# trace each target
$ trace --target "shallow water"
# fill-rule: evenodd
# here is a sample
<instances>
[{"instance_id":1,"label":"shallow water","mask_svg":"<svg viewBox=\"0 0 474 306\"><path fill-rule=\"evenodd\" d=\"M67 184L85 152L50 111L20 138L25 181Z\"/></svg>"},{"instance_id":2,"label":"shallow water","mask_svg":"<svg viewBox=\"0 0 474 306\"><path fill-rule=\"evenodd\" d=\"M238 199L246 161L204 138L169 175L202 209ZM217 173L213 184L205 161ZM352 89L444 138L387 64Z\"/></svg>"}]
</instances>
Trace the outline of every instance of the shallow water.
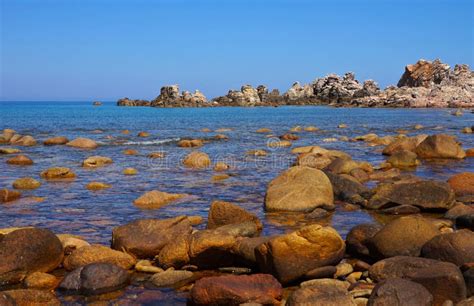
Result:
<instances>
[{"instance_id":1,"label":"shallow water","mask_svg":"<svg viewBox=\"0 0 474 306\"><path fill-rule=\"evenodd\" d=\"M44 201L38 203L29 198L10 204L0 205L0 227L37 226L49 228L56 233L69 233L84 236L89 242L109 244L113 227L141 218L165 218L183 214L206 217L210 202L217 199L233 202L258 215L264 225L264 235L281 233L302 225L302 216L297 214L265 214L262 206L267 183L294 161L295 157L289 153L292 148L267 148L267 143L274 140L254 131L263 127L272 129L274 135L285 134L294 126L318 126L322 131L297 133L300 139L293 142L293 146L318 145L328 148L347 151L355 160L367 160L375 165L384 160L380 147L369 147L363 142L323 142L327 138L351 137L375 132L378 136L395 135L399 129L408 130L409 135L443 133L456 135L466 148L474 147L474 136L461 133L462 127L474 125L474 114L466 112L460 117L451 116L451 109L350 109L319 107L165 109L142 107L118 107L113 103L105 103L100 107L94 107L88 102L66 103L42 102L7 103L0 103L1 129L13 127L18 133L32 135L41 143L44 139L54 136L66 136L70 139L80 136L91 138L101 143L99 148L91 151L59 146L48 147L41 145L19 148L35 161L33 166L12 166L5 163L7 156L0 156L0 188L11 188L11 183L19 177L30 176L38 179L41 171L54 166L71 167L78 177L72 182L43 182L38 190L22 192L24 196L45 197ZM191 150L175 146L179 138L207 138L224 133L230 140L211 141L199 149L210 155L213 161L222 160L235 166L230 179L213 183L210 178L216 173L212 169L196 171L180 167L180 160ZM135 207L132 202L143 193L152 189L194 195L191 201L168 206L155 210L145 210ZM474 158L440 164L424 163L413 174L445 181L453 172L474 171ZM348 212L339 208L328 219L316 222L333 225L343 236L356 224L380 219L362 210ZM93 155L109 156L115 161L112 165L97 169L84 169L80 165L85 158ZM85 185L93 180L111 184L113 188L94 192L85 189ZM256 158L245 156L245 152L252 149L264 149L271 152L268 156ZM168 156L164 159L147 159L147 153L162 151ZM125 176L120 172L127 167L135 167L140 172L135 176ZM202 132L203 127L211 129L230 128L227 132ZM131 156L121 153L126 149L137 149L140 155ZM152 136L145 138L136 137L139 131L148 131ZM347 123L348 129L336 128L339 123ZM422 124L425 128L418 130L413 129L414 124ZM123 129L131 130L129 135L120 134Z\"/></svg>"}]
</instances>

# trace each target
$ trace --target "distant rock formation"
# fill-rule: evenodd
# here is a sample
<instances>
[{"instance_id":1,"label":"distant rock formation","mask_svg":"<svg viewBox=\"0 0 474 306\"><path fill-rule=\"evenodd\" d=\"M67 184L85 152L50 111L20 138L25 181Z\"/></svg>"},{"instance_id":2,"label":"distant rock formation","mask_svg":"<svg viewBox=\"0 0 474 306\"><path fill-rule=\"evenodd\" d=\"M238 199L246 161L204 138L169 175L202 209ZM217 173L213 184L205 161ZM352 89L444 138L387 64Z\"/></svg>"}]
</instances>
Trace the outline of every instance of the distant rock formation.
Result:
<instances>
[{"instance_id":1,"label":"distant rock formation","mask_svg":"<svg viewBox=\"0 0 474 306\"><path fill-rule=\"evenodd\" d=\"M330 74L322 78L318 78L311 83L302 85L296 81L282 96L277 89L270 91L263 84L255 88L250 85L243 85L240 90L230 90L226 95L215 98L209 101L198 89L192 94L186 90L180 94L178 85L165 86L161 88L160 95L150 102L145 100L131 100L127 98L121 99L116 104L120 106L188 107L235 106L245 107L289 105L329 105L339 107L463 107L474 107L474 74L468 65L457 65L452 69L438 59L433 61L420 60L416 63L405 67L405 71L396 86L389 86L382 91L374 80L367 80L362 83L357 80L354 73L350 72L341 77L335 74Z\"/></svg>"}]
</instances>

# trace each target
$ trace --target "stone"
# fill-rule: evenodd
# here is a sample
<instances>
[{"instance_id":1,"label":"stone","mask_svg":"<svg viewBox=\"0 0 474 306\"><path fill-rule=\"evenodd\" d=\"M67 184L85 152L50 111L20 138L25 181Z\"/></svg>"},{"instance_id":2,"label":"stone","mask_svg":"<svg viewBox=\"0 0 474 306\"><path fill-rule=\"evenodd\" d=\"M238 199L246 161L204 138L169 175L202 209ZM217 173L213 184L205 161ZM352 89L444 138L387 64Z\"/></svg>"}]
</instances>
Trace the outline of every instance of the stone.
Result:
<instances>
[{"instance_id":1,"label":"stone","mask_svg":"<svg viewBox=\"0 0 474 306\"><path fill-rule=\"evenodd\" d=\"M272 131L271 129L267 128L259 128L261 129L257 129L256 132L257 133L271 133Z\"/></svg>"},{"instance_id":2,"label":"stone","mask_svg":"<svg viewBox=\"0 0 474 306\"><path fill-rule=\"evenodd\" d=\"M397 85L399 87L405 86L412 87L424 87L428 88L435 84L438 84L442 82L442 80L448 77L450 68L449 65L441 63L438 59L433 62L424 60L420 60L415 64L406 65L405 70Z\"/></svg>"},{"instance_id":3,"label":"stone","mask_svg":"<svg viewBox=\"0 0 474 306\"><path fill-rule=\"evenodd\" d=\"M310 286L306 286L298 289L289 295L286 305L289 306L306 305L321 306L338 306L340 305L355 306L356 304L353 298L349 293L346 288L329 283L319 282L320 283L315 283Z\"/></svg>"},{"instance_id":4,"label":"stone","mask_svg":"<svg viewBox=\"0 0 474 306\"><path fill-rule=\"evenodd\" d=\"M165 157L165 153L163 152L152 152L147 155L148 158L156 159L157 158L163 158Z\"/></svg>"},{"instance_id":5,"label":"stone","mask_svg":"<svg viewBox=\"0 0 474 306\"><path fill-rule=\"evenodd\" d=\"M459 266L463 265L465 263L474 262L474 232L465 229L450 233L442 234L434 237L423 245L421 253L422 257L430 258L453 263Z\"/></svg>"},{"instance_id":6,"label":"stone","mask_svg":"<svg viewBox=\"0 0 474 306\"><path fill-rule=\"evenodd\" d=\"M110 263L92 263L84 266L79 267L66 275L60 283L59 288L73 294L90 295L96 295L114 291L121 289L127 286L130 280L129 274L122 268Z\"/></svg>"},{"instance_id":7,"label":"stone","mask_svg":"<svg viewBox=\"0 0 474 306\"><path fill-rule=\"evenodd\" d=\"M311 211L318 207L327 206L332 206L334 202L333 188L330 181L324 172L313 168L301 166L296 166L290 168L271 181L268 186L265 198L265 209L268 211Z\"/></svg>"},{"instance_id":8,"label":"stone","mask_svg":"<svg viewBox=\"0 0 474 306\"><path fill-rule=\"evenodd\" d=\"M251 150L246 152L246 155L254 156L258 157L259 156L266 156L269 154L264 150Z\"/></svg>"},{"instance_id":9,"label":"stone","mask_svg":"<svg viewBox=\"0 0 474 306\"><path fill-rule=\"evenodd\" d=\"M346 240L347 253L351 254L355 256L370 257L370 251L368 247L368 241L378 233L382 228L382 226L378 224L366 223L357 225L352 228L347 235Z\"/></svg>"},{"instance_id":10,"label":"stone","mask_svg":"<svg viewBox=\"0 0 474 306\"><path fill-rule=\"evenodd\" d=\"M352 265L348 263L344 262L342 262L337 265L336 266L336 271L334 275L334 278L339 278L344 277L350 274L354 271Z\"/></svg>"},{"instance_id":11,"label":"stone","mask_svg":"<svg viewBox=\"0 0 474 306\"><path fill-rule=\"evenodd\" d=\"M377 188L376 192L366 205L370 209L378 209L390 207L397 205L410 205L418 207L423 210L448 210L455 204L455 194L449 185L445 182L417 180L413 182L409 181L389 184L385 184Z\"/></svg>"},{"instance_id":12,"label":"stone","mask_svg":"<svg viewBox=\"0 0 474 306\"><path fill-rule=\"evenodd\" d=\"M12 148L0 148L0 154L14 154L21 153L21 150L20 149Z\"/></svg>"},{"instance_id":13,"label":"stone","mask_svg":"<svg viewBox=\"0 0 474 306\"><path fill-rule=\"evenodd\" d=\"M30 289L38 289L49 290L53 289L57 286L59 282L58 280L54 275L42 272L33 272L26 277L24 281L25 286Z\"/></svg>"},{"instance_id":14,"label":"stone","mask_svg":"<svg viewBox=\"0 0 474 306\"><path fill-rule=\"evenodd\" d=\"M466 154L459 144L454 136L442 134L435 135L429 136L424 140L417 146L415 151L418 156L423 159L441 158L444 159L460 159L464 158Z\"/></svg>"},{"instance_id":15,"label":"stone","mask_svg":"<svg viewBox=\"0 0 474 306\"><path fill-rule=\"evenodd\" d=\"M146 137L149 137L150 135L150 133L143 131L142 131L138 133L137 136L138 137L144 137L142 138Z\"/></svg>"},{"instance_id":16,"label":"stone","mask_svg":"<svg viewBox=\"0 0 474 306\"><path fill-rule=\"evenodd\" d=\"M459 173L452 176L448 179L448 183L454 191L456 195L457 196L474 195L474 173L472 172L462 172L464 173Z\"/></svg>"},{"instance_id":17,"label":"stone","mask_svg":"<svg viewBox=\"0 0 474 306\"><path fill-rule=\"evenodd\" d=\"M68 143L69 141L69 139L65 137L61 136L56 136L58 137L54 137L46 139L43 143L43 144L47 146L60 145L64 145Z\"/></svg>"},{"instance_id":18,"label":"stone","mask_svg":"<svg viewBox=\"0 0 474 306\"><path fill-rule=\"evenodd\" d=\"M18 199L21 197L21 193L17 191L13 190L5 189L0 189L0 203L5 203L17 200Z\"/></svg>"},{"instance_id":19,"label":"stone","mask_svg":"<svg viewBox=\"0 0 474 306\"><path fill-rule=\"evenodd\" d=\"M332 159L330 157L322 155L318 153L302 153L297 156L296 165L299 166L305 166L314 168L319 169L323 169L327 167L328 165L332 163Z\"/></svg>"},{"instance_id":20,"label":"stone","mask_svg":"<svg viewBox=\"0 0 474 306\"><path fill-rule=\"evenodd\" d=\"M107 247L101 245L95 244L96 245L83 246L73 251L70 255L66 257L63 263L64 268L68 270L73 270L79 267L84 266L88 264L95 263L110 263L118 266L126 270L130 269L135 265L136 261L134 257L126 253L120 252Z\"/></svg>"},{"instance_id":21,"label":"stone","mask_svg":"<svg viewBox=\"0 0 474 306\"><path fill-rule=\"evenodd\" d=\"M137 220L127 224L114 228L112 234L112 248L126 252L133 255L138 258L154 258L168 244L176 239L176 237L183 236L191 234L192 230L191 224L188 218L183 216L167 219L147 219Z\"/></svg>"},{"instance_id":22,"label":"stone","mask_svg":"<svg viewBox=\"0 0 474 306\"><path fill-rule=\"evenodd\" d=\"M180 140L177 145L178 145L178 147L192 148L193 147L200 147L204 144L202 140L198 139L183 139L185 140Z\"/></svg>"},{"instance_id":23,"label":"stone","mask_svg":"<svg viewBox=\"0 0 474 306\"><path fill-rule=\"evenodd\" d=\"M162 268L154 266L152 262L148 260L139 260L135 265L135 270L140 272L149 273L160 273L165 271Z\"/></svg>"},{"instance_id":24,"label":"stone","mask_svg":"<svg viewBox=\"0 0 474 306\"><path fill-rule=\"evenodd\" d=\"M466 286L461 272L457 266L451 263L431 259L405 256L396 256L379 261L372 265L369 271L369 277L378 283L384 280L394 278L404 278L423 285L433 296L434 300L434 305L441 305L445 300L450 300L456 303L466 298Z\"/></svg>"},{"instance_id":25,"label":"stone","mask_svg":"<svg viewBox=\"0 0 474 306\"><path fill-rule=\"evenodd\" d=\"M84 160L82 166L88 168L95 168L102 167L109 164L113 163L113 161L112 159L108 157L98 156L90 156Z\"/></svg>"},{"instance_id":26,"label":"stone","mask_svg":"<svg viewBox=\"0 0 474 306\"><path fill-rule=\"evenodd\" d=\"M94 149L98 147L98 144L93 140L92 139L79 137L65 144L68 146L76 148L87 149Z\"/></svg>"},{"instance_id":27,"label":"stone","mask_svg":"<svg viewBox=\"0 0 474 306\"><path fill-rule=\"evenodd\" d=\"M126 168L121 172L125 175L130 175L130 176L138 174L138 170L137 170L134 168L129 167L127 168Z\"/></svg>"},{"instance_id":28,"label":"stone","mask_svg":"<svg viewBox=\"0 0 474 306\"><path fill-rule=\"evenodd\" d=\"M259 219L255 215L248 212L244 209L238 206L228 202L220 201L213 201L210 207L208 214L208 220L207 229L213 229L224 225L241 223L243 222L250 221L254 222L261 231L262 225Z\"/></svg>"},{"instance_id":29,"label":"stone","mask_svg":"<svg viewBox=\"0 0 474 306\"><path fill-rule=\"evenodd\" d=\"M412 305L429 306L433 305L433 297L429 291L426 288L419 284L409 280L400 278L390 278L377 284L373 290L367 304L369 306L379 306L390 305L397 306Z\"/></svg>"},{"instance_id":30,"label":"stone","mask_svg":"<svg viewBox=\"0 0 474 306\"><path fill-rule=\"evenodd\" d=\"M307 279L314 279L329 278L333 278L335 273L337 272L337 268L334 266L324 266L309 271L305 273L304 278Z\"/></svg>"},{"instance_id":31,"label":"stone","mask_svg":"<svg viewBox=\"0 0 474 306\"><path fill-rule=\"evenodd\" d=\"M215 163L213 170L217 172L220 172L225 171L230 169L230 166L227 164L223 162L219 162Z\"/></svg>"},{"instance_id":32,"label":"stone","mask_svg":"<svg viewBox=\"0 0 474 306\"><path fill-rule=\"evenodd\" d=\"M420 209L418 207L411 205L399 205L397 206L391 207L380 210L379 213L391 215L414 214L420 213Z\"/></svg>"},{"instance_id":33,"label":"stone","mask_svg":"<svg viewBox=\"0 0 474 306\"><path fill-rule=\"evenodd\" d=\"M4 297L8 302L6 306L12 305L13 306L60 306L61 304L54 294L50 291L34 289L16 289L14 290L8 290L0 292L0 303L2 303L2 294Z\"/></svg>"},{"instance_id":34,"label":"stone","mask_svg":"<svg viewBox=\"0 0 474 306\"><path fill-rule=\"evenodd\" d=\"M136 150L132 149L127 149L121 152L125 155L137 155L140 153Z\"/></svg>"},{"instance_id":35,"label":"stone","mask_svg":"<svg viewBox=\"0 0 474 306\"><path fill-rule=\"evenodd\" d=\"M274 275L281 283L286 284L298 279L313 269L324 266L336 264L341 260L345 250L345 243L336 231L332 228L315 224L306 226L297 231L276 237L267 242L262 244L255 249L256 258L261 271Z\"/></svg>"},{"instance_id":36,"label":"stone","mask_svg":"<svg viewBox=\"0 0 474 306\"><path fill-rule=\"evenodd\" d=\"M112 185L106 183L100 182L91 182L87 184L86 187L89 190L95 191L98 190L107 189L112 187Z\"/></svg>"},{"instance_id":37,"label":"stone","mask_svg":"<svg viewBox=\"0 0 474 306\"><path fill-rule=\"evenodd\" d=\"M19 165L23 166L27 165L31 165L33 164L33 160L32 160L28 157L25 155L18 155L16 156L11 158L7 160L7 164L14 165Z\"/></svg>"},{"instance_id":38,"label":"stone","mask_svg":"<svg viewBox=\"0 0 474 306\"><path fill-rule=\"evenodd\" d=\"M233 275L205 277L197 281L191 290L190 295L192 302L196 305L241 305L247 303L254 303L268 305L277 305L281 299L283 292L281 284L272 276L267 274L255 274L251 275Z\"/></svg>"},{"instance_id":39,"label":"stone","mask_svg":"<svg viewBox=\"0 0 474 306\"><path fill-rule=\"evenodd\" d=\"M166 270L166 271L154 274L150 279L150 280L155 286L160 287L171 287L176 284L184 281L188 280L193 277L194 273L190 271L178 270Z\"/></svg>"},{"instance_id":40,"label":"stone","mask_svg":"<svg viewBox=\"0 0 474 306\"><path fill-rule=\"evenodd\" d=\"M28 274L34 272L48 272L58 267L62 260L63 256L63 249L60 241L52 232L46 229L34 228L26 228L13 231L5 235L0 238L0 257L2 260L0 263L0 285L14 284L21 281Z\"/></svg>"},{"instance_id":41,"label":"stone","mask_svg":"<svg viewBox=\"0 0 474 306\"><path fill-rule=\"evenodd\" d=\"M404 169L402 168L407 168L414 167L418 166L420 163L417 157L416 153L410 151L402 150L394 153L388 158L387 162L388 162L394 167Z\"/></svg>"},{"instance_id":42,"label":"stone","mask_svg":"<svg viewBox=\"0 0 474 306\"><path fill-rule=\"evenodd\" d=\"M14 181L12 185L14 189L36 189L40 187L41 185L41 183L35 179L30 177L23 177L25 178L20 178Z\"/></svg>"},{"instance_id":43,"label":"stone","mask_svg":"<svg viewBox=\"0 0 474 306\"><path fill-rule=\"evenodd\" d=\"M58 234L57 236L59 240L60 240L63 247L64 253L65 255L69 255L75 250L81 248L79 247L87 246L91 246L88 242L81 238L82 237L66 234Z\"/></svg>"},{"instance_id":44,"label":"stone","mask_svg":"<svg viewBox=\"0 0 474 306\"><path fill-rule=\"evenodd\" d=\"M258 264L255 253L255 248L262 244L267 242L273 238L272 236L262 236L260 237L247 237L238 239L232 247L231 252L239 257L239 263L241 262L244 266L257 267Z\"/></svg>"},{"instance_id":45,"label":"stone","mask_svg":"<svg viewBox=\"0 0 474 306\"><path fill-rule=\"evenodd\" d=\"M183 165L188 168L201 169L209 167L211 165L211 161L209 157L206 153L198 151L193 151L186 156L183 161Z\"/></svg>"},{"instance_id":46,"label":"stone","mask_svg":"<svg viewBox=\"0 0 474 306\"><path fill-rule=\"evenodd\" d=\"M468 205L458 202L450 209L445 213L444 217L445 219L454 220L461 216L470 214L474 214L474 206L472 205Z\"/></svg>"},{"instance_id":47,"label":"stone","mask_svg":"<svg viewBox=\"0 0 474 306\"><path fill-rule=\"evenodd\" d=\"M373 194L368 188L349 176L335 174L327 171L325 173L329 179L332 185L333 190L335 199L353 204L357 204L361 205L366 203L368 198Z\"/></svg>"},{"instance_id":48,"label":"stone","mask_svg":"<svg viewBox=\"0 0 474 306\"><path fill-rule=\"evenodd\" d=\"M327 210L320 208L316 208L311 212L305 215L305 219L313 220L322 219L328 216L329 214Z\"/></svg>"},{"instance_id":49,"label":"stone","mask_svg":"<svg viewBox=\"0 0 474 306\"><path fill-rule=\"evenodd\" d=\"M157 190L153 190L145 193L134 201L133 204L141 208L152 209L156 209L164 206L183 198L188 195L182 194L175 194L163 192Z\"/></svg>"},{"instance_id":50,"label":"stone","mask_svg":"<svg viewBox=\"0 0 474 306\"><path fill-rule=\"evenodd\" d=\"M55 180L70 179L74 179L76 176L74 172L73 173L71 169L64 167L55 167L45 170L40 174L41 178L48 180Z\"/></svg>"},{"instance_id":51,"label":"stone","mask_svg":"<svg viewBox=\"0 0 474 306\"><path fill-rule=\"evenodd\" d=\"M414 215L412 216L404 216L391 221L387 224L371 238L368 241L368 246L372 255L382 258L392 257L397 255L414 256L419 256L423 245L431 239L440 233L437 227L428 220L420 216Z\"/></svg>"},{"instance_id":52,"label":"stone","mask_svg":"<svg viewBox=\"0 0 474 306\"><path fill-rule=\"evenodd\" d=\"M32 136L26 135L26 136L15 134L10 140L10 144L14 145L23 146L32 146L36 145L37 142L36 141Z\"/></svg>"},{"instance_id":53,"label":"stone","mask_svg":"<svg viewBox=\"0 0 474 306\"><path fill-rule=\"evenodd\" d=\"M413 152L417 149L415 148L429 136L424 134L423 134L411 137L405 137L399 138L387 145L384 149L382 153L385 155L391 155L399 151L409 151Z\"/></svg>"}]
</instances>

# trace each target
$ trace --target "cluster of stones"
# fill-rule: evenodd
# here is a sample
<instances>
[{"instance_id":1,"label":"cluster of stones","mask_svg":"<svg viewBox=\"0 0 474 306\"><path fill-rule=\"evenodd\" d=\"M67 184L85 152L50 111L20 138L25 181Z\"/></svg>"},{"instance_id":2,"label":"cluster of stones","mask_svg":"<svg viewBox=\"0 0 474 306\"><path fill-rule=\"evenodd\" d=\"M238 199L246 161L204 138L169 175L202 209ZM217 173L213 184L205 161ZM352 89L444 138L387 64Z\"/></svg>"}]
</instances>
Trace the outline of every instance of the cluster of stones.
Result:
<instances>
[{"instance_id":1,"label":"cluster of stones","mask_svg":"<svg viewBox=\"0 0 474 306\"><path fill-rule=\"evenodd\" d=\"M120 106L190 107L211 106L239 106L244 107L290 105L329 105L341 107L410 107L414 108L435 107L467 108L474 106L474 74L467 64L456 65L453 70L446 64L437 59L433 61L419 60L416 64L406 65L404 73L396 86L389 86L382 91L374 80L367 80L362 83L355 79L354 73L350 72L341 77L335 74L331 74L307 84L294 83L282 96L277 89L270 91L263 84L255 88L250 85L243 85L240 90L229 90L227 95L215 98L209 102L198 90L193 94L184 91L180 96L178 85L162 87L160 95L153 101L121 99L116 103Z\"/></svg>"}]
</instances>

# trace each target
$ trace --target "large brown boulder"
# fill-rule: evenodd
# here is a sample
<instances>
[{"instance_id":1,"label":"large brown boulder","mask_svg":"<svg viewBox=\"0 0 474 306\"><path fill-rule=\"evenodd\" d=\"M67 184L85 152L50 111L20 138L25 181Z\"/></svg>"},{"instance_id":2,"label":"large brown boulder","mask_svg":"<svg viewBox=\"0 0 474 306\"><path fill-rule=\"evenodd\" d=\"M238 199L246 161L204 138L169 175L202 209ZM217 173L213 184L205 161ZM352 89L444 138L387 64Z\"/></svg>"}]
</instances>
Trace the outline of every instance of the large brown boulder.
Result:
<instances>
[{"instance_id":1,"label":"large brown boulder","mask_svg":"<svg viewBox=\"0 0 474 306\"><path fill-rule=\"evenodd\" d=\"M93 140L92 139L80 137L66 143L67 146L84 149L94 149L98 147L98 144Z\"/></svg>"},{"instance_id":2,"label":"large brown boulder","mask_svg":"<svg viewBox=\"0 0 474 306\"><path fill-rule=\"evenodd\" d=\"M206 153L198 151L193 151L186 156L182 162L185 167L190 168L200 169L207 168L211 165L211 161L209 157Z\"/></svg>"},{"instance_id":3,"label":"large brown boulder","mask_svg":"<svg viewBox=\"0 0 474 306\"><path fill-rule=\"evenodd\" d=\"M190 294L192 302L196 305L238 305L246 303L254 303L268 305L274 305L278 304L283 292L281 284L272 276L267 274L255 274L253 275L234 275L224 276L206 277L199 280L194 284Z\"/></svg>"},{"instance_id":4,"label":"large brown boulder","mask_svg":"<svg viewBox=\"0 0 474 306\"><path fill-rule=\"evenodd\" d=\"M213 201L210 207L208 214L208 220L207 229L213 229L224 225L240 223L248 221L254 221L260 229L263 227L259 219L255 215L248 212L244 209L234 204L228 202L220 201Z\"/></svg>"},{"instance_id":5,"label":"large brown boulder","mask_svg":"<svg viewBox=\"0 0 474 306\"><path fill-rule=\"evenodd\" d=\"M127 270L131 268L135 265L136 261L134 257L126 253L120 252L104 246L100 245L92 245L88 246L83 246L73 251L70 255L66 257L63 263L64 268L68 270L73 270L79 267L84 266L91 263L109 263L114 264L122 268Z\"/></svg>"},{"instance_id":6,"label":"large brown boulder","mask_svg":"<svg viewBox=\"0 0 474 306\"><path fill-rule=\"evenodd\" d=\"M166 205L183 198L187 196L186 194L175 194L153 190L154 191L147 192L135 200L133 204L141 208L156 209Z\"/></svg>"},{"instance_id":7,"label":"large brown boulder","mask_svg":"<svg viewBox=\"0 0 474 306\"><path fill-rule=\"evenodd\" d=\"M112 234L112 248L129 253L139 258L152 258L160 253L161 250L169 243L173 241L178 237L192 233L192 227L189 219L185 216L178 216L178 217L167 219L147 219L137 220L127 224L114 228Z\"/></svg>"},{"instance_id":8,"label":"large brown boulder","mask_svg":"<svg viewBox=\"0 0 474 306\"><path fill-rule=\"evenodd\" d=\"M343 240L333 228L315 224L304 227L297 231L276 237L267 242L262 244L255 249L256 259L262 272L273 274L281 283L286 284L299 278L309 271L319 267L336 264L342 259L345 249L345 244Z\"/></svg>"},{"instance_id":9,"label":"large brown boulder","mask_svg":"<svg viewBox=\"0 0 474 306\"><path fill-rule=\"evenodd\" d=\"M419 256L423 245L431 239L440 233L437 227L430 221L418 215L406 216L398 218L390 222L386 225L371 238L368 241L370 252L373 256L384 258L401 255L412 256Z\"/></svg>"},{"instance_id":10,"label":"large brown boulder","mask_svg":"<svg viewBox=\"0 0 474 306\"><path fill-rule=\"evenodd\" d=\"M418 207L423 210L447 210L453 206L455 202L455 195L452 189L447 183L427 180L426 181L418 180L419 181L400 182L384 184L378 187L375 194L369 201L366 208L373 209L378 209L387 208L398 205L410 205Z\"/></svg>"},{"instance_id":11,"label":"large brown boulder","mask_svg":"<svg viewBox=\"0 0 474 306\"><path fill-rule=\"evenodd\" d=\"M0 285L14 283L21 281L27 274L34 272L48 272L58 267L62 260L63 256L63 248L57 236L47 229L33 228L26 228L13 231L3 236L0 240L0 273Z\"/></svg>"},{"instance_id":12,"label":"large brown boulder","mask_svg":"<svg viewBox=\"0 0 474 306\"><path fill-rule=\"evenodd\" d=\"M434 297L434 305L442 305L446 300L450 300L456 303L462 300L466 297L466 285L461 272L457 266L451 263L431 259L405 256L396 256L379 261L371 266L369 270L369 276L378 283L384 280L394 278L404 278L418 283L424 286Z\"/></svg>"},{"instance_id":13,"label":"large brown boulder","mask_svg":"<svg viewBox=\"0 0 474 306\"><path fill-rule=\"evenodd\" d=\"M356 204L365 204L372 194L370 190L359 182L354 178L350 176L346 175L340 175L329 172L325 172L330 181L332 185L333 190L335 199L342 201L351 203Z\"/></svg>"},{"instance_id":14,"label":"large brown boulder","mask_svg":"<svg viewBox=\"0 0 474 306\"><path fill-rule=\"evenodd\" d=\"M109 164L113 163L113 161L112 159L108 157L98 156L90 156L83 161L83 167L90 168L95 168L102 167Z\"/></svg>"},{"instance_id":15,"label":"large brown boulder","mask_svg":"<svg viewBox=\"0 0 474 306\"><path fill-rule=\"evenodd\" d=\"M474 262L474 232L467 230L460 230L456 232L443 234L436 236L424 244L421 253L423 257L441 260L442 261L452 262L458 266L460 266L466 263Z\"/></svg>"},{"instance_id":16,"label":"large brown boulder","mask_svg":"<svg viewBox=\"0 0 474 306\"><path fill-rule=\"evenodd\" d=\"M391 155L397 152L402 151L410 151L414 152L417 146L429 136L427 135L418 135L416 136L399 138L387 145L384 149L382 153L385 155Z\"/></svg>"},{"instance_id":17,"label":"large brown boulder","mask_svg":"<svg viewBox=\"0 0 474 306\"><path fill-rule=\"evenodd\" d=\"M53 137L45 140L43 143L43 144L47 146L60 145L64 145L69 142L69 139L65 137L61 136L56 136L58 137Z\"/></svg>"},{"instance_id":18,"label":"large brown boulder","mask_svg":"<svg viewBox=\"0 0 474 306\"><path fill-rule=\"evenodd\" d=\"M380 282L374 288L368 301L367 306L399 306L410 305L429 306L433 305L433 297L429 291L423 286L410 280L399 278L391 278Z\"/></svg>"},{"instance_id":19,"label":"large brown boulder","mask_svg":"<svg viewBox=\"0 0 474 306\"><path fill-rule=\"evenodd\" d=\"M429 136L417 146L415 151L419 158L426 159L438 158L447 159L461 159L466 156L465 152L459 144L454 136L442 134L435 135Z\"/></svg>"},{"instance_id":20,"label":"large brown boulder","mask_svg":"<svg viewBox=\"0 0 474 306\"><path fill-rule=\"evenodd\" d=\"M265 198L265 209L269 211L311 211L318 207L325 206L332 206L334 202L333 188L329 179L324 172L313 168L302 166L297 166L289 168L272 181L268 186Z\"/></svg>"},{"instance_id":21,"label":"large brown boulder","mask_svg":"<svg viewBox=\"0 0 474 306\"><path fill-rule=\"evenodd\" d=\"M353 306L357 305L351 295L346 288L334 284L330 282L318 282L298 289L289 295L286 305L289 306L298 306L302 305L307 306L337 306L342 305Z\"/></svg>"},{"instance_id":22,"label":"large brown boulder","mask_svg":"<svg viewBox=\"0 0 474 306\"><path fill-rule=\"evenodd\" d=\"M354 226L349 232L346 237L346 242L347 252L351 254L356 256L369 257L370 253L369 249L367 245L369 240L377 234L383 227L379 224L365 223Z\"/></svg>"}]
</instances>

